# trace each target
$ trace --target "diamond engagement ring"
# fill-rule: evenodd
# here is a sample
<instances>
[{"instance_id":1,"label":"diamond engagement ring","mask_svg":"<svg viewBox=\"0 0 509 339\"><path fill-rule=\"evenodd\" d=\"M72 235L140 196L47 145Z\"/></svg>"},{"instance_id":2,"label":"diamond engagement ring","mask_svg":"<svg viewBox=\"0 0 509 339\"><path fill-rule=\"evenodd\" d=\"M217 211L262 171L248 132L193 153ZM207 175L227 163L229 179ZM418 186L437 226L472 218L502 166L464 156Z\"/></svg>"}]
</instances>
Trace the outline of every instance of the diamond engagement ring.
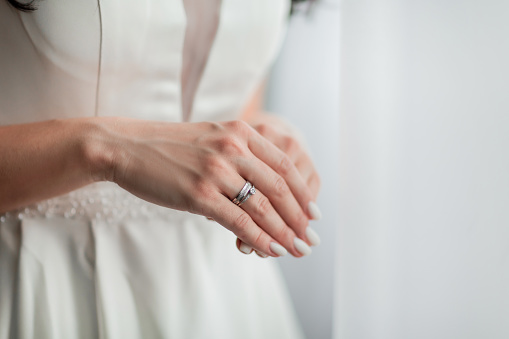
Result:
<instances>
[{"instance_id":1,"label":"diamond engagement ring","mask_svg":"<svg viewBox=\"0 0 509 339\"><path fill-rule=\"evenodd\" d=\"M246 182L241 190L237 196L237 197L232 200L233 203L238 206L242 205L243 203L247 201L250 196L256 193L255 187L248 181L246 181Z\"/></svg>"}]
</instances>

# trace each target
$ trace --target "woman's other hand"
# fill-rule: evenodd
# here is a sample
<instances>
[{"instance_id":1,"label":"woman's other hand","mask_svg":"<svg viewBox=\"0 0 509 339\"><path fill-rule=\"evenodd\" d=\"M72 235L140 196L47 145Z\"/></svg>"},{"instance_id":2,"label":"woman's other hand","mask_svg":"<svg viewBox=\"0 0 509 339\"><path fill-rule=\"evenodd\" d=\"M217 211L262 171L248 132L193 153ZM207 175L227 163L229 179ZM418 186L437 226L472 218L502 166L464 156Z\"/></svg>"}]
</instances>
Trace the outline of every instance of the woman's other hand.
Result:
<instances>
[{"instance_id":1,"label":"woman's other hand","mask_svg":"<svg viewBox=\"0 0 509 339\"><path fill-rule=\"evenodd\" d=\"M321 186L320 178L315 166L309 155L307 146L303 137L297 129L289 123L282 119L276 116L261 112L259 112L250 116L248 122L257 132L271 142L283 152L287 155L297 169L302 179L306 184L312 195L313 200L309 203L308 210L311 218L317 220L321 218L321 214L315 202ZM306 233L311 245L317 245L321 242L319 236L309 226ZM237 247L242 252L248 254L252 252L251 248L246 244L241 241L237 241ZM263 253L256 253L263 257Z\"/></svg>"},{"instance_id":2,"label":"woman's other hand","mask_svg":"<svg viewBox=\"0 0 509 339\"><path fill-rule=\"evenodd\" d=\"M313 201L317 198L321 185L320 177L313 162L310 157L308 148L304 138L296 128L284 120L276 116L265 113L260 113L255 121L249 123L254 129L284 152L290 159L296 167L312 193ZM313 219L319 219L321 215L315 215Z\"/></svg>"}]
</instances>

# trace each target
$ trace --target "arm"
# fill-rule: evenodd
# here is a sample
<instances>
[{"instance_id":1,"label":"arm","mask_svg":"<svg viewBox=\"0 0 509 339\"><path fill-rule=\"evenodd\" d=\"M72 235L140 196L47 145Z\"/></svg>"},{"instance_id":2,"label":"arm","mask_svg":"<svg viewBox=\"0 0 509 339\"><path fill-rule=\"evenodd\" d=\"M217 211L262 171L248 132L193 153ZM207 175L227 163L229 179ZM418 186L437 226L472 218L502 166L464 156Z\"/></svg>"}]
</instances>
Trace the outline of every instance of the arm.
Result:
<instances>
[{"instance_id":1,"label":"arm","mask_svg":"<svg viewBox=\"0 0 509 339\"><path fill-rule=\"evenodd\" d=\"M25 124L5 126L0 126L0 213L66 193L96 181L106 180L108 166L113 166L112 161L115 146L112 128L115 124L114 119L104 118L79 118L77 119L56 120ZM256 94L246 108L243 120L255 120L261 113L261 100L264 87L260 87Z\"/></svg>"},{"instance_id":2,"label":"arm","mask_svg":"<svg viewBox=\"0 0 509 339\"><path fill-rule=\"evenodd\" d=\"M263 253L274 256L282 255L281 246L297 258L303 255L294 245L296 237L308 242L306 229L310 216L308 205L312 195L288 156L242 121L189 123L167 123L125 118L93 118L58 120L0 127L0 210L5 211L64 193L96 181L106 180L111 181L144 200L166 207L211 217L238 236L241 240ZM246 180L251 182L260 190L241 208L231 202Z\"/></svg>"},{"instance_id":3,"label":"arm","mask_svg":"<svg viewBox=\"0 0 509 339\"><path fill-rule=\"evenodd\" d=\"M96 120L91 118L78 119L56 120L25 124L5 126L0 126L0 213L4 212L65 193L101 179L102 167L108 163L108 154L104 152L94 152L101 147L100 127Z\"/></svg>"}]
</instances>

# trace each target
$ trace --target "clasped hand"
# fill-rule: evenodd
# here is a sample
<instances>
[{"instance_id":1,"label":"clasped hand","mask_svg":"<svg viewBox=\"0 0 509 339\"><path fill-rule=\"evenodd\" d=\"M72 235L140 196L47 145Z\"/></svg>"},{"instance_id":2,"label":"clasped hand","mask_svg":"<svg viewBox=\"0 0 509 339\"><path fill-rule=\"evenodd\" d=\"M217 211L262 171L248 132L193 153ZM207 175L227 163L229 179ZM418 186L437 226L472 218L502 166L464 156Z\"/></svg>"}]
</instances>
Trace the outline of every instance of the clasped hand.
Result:
<instances>
[{"instance_id":1,"label":"clasped hand","mask_svg":"<svg viewBox=\"0 0 509 339\"><path fill-rule=\"evenodd\" d=\"M111 157L106 177L142 199L167 207L209 217L234 233L240 240L237 245L245 244L261 255L280 256L288 252L297 257L308 254L309 245L316 244L318 237L308 226L310 219L317 218L319 213L314 203L320 183L311 161L295 139L266 124L257 124L254 128L242 121L186 123L162 123L120 118L109 131L116 141L109 144ZM236 197L247 179L256 187L257 192L242 206L237 206L230 201Z\"/></svg>"}]
</instances>

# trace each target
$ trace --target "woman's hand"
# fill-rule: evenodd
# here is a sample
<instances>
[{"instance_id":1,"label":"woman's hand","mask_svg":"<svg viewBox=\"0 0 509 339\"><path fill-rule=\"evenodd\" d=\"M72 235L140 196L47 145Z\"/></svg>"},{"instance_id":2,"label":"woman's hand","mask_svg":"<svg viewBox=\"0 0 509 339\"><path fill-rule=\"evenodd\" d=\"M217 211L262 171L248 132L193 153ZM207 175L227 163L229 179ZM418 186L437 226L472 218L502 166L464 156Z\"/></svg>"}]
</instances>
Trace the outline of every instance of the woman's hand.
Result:
<instances>
[{"instance_id":1,"label":"woman's hand","mask_svg":"<svg viewBox=\"0 0 509 339\"><path fill-rule=\"evenodd\" d=\"M312 193L313 201L317 198L321 185L320 177L308 153L304 138L297 129L277 116L264 113L259 113L256 119L249 123L257 132L269 140L287 155L296 167ZM317 214L313 219L319 219L321 215Z\"/></svg>"},{"instance_id":2,"label":"woman's hand","mask_svg":"<svg viewBox=\"0 0 509 339\"><path fill-rule=\"evenodd\" d=\"M140 198L164 206L210 217L234 233L246 244L258 252L273 256L285 255L287 251L298 258L306 253L310 243L306 230L313 213L309 206L316 196L316 190L311 189L307 182L312 177L301 174L305 166L295 167L294 153L287 154L245 122L235 121L216 123L162 123L120 118L103 118L96 140L102 141L89 149L104 174L103 179L113 181ZM256 187L257 192L240 207L230 201L236 197L247 179Z\"/></svg>"},{"instance_id":3,"label":"woman's hand","mask_svg":"<svg viewBox=\"0 0 509 339\"><path fill-rule=\"evenodd\" d=\"M298 171L302 179L306 184L312 196L312 201L316 201L317 196L319 192L321 184L320 178L316 169L306 149L305 142L300 132L287 122L273 115L260 112L247 121L257 132L271 142L283 152L287 155ZM316 205L312 202L308 207L309 214L313 219L317 220L321 218L320 212ZM317 245L321 242L318 236L311 228L307 228L307 238L311 241L311 245ZM252 249L249 246L238 239L237 246L240 251L247 254L251 253ZM262 253L256 253L263 257Z\"/></svg>"}]
</instances>

